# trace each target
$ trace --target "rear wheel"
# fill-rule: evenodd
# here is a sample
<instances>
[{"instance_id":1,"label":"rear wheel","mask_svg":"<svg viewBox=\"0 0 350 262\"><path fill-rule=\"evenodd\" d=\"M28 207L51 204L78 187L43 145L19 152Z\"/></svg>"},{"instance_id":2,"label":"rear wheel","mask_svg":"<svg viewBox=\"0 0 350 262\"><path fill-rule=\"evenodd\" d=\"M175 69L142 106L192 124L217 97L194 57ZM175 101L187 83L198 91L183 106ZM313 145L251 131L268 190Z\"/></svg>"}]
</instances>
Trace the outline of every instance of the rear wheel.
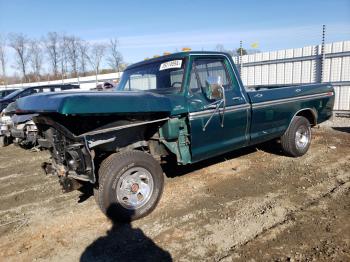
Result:
<instances>
[{"instance_id":1,"label":"rear wheel","mask_svg":"<svg viewBox=\"0 0 350 262\"><path fill-rule=\"evenodd\" d=\"M291 156L296 157L304 155L308 151L311 141L311 129L309 121L304 117L300 116L296 116L292 121L288 129L281 138L281 142L282 148L284 152Z\"/></svg>"},{"instance_id":2,"label":"rear wheel","mask_svg":"<svg viewBox=\"0 0 350 262\"><path fill-rule=\"evenodd\" d=\"M130 152L116 153L111 155L101 163L99 174L99 185L94 191L96 201L103 212L110 218L115 221L124 222L132 221L145 216L153 211L159 201L163 190L164 182L163 172L158 162L149 154L139 151L128 151Z\"/></svg>"}]
</instances>

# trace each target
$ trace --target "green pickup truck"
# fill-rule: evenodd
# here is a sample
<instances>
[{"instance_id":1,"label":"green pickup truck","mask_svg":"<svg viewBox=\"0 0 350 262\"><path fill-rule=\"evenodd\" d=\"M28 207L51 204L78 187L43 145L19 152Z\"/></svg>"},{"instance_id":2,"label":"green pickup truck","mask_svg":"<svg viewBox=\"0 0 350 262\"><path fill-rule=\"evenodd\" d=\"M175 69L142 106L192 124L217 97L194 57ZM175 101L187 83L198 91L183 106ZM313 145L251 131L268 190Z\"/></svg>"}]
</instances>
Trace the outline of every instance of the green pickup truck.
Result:
<instances>
[{"instance_id":1,"label":"green pickup truck","mask_svg":"<svg viewBox=\"0 0 350 262\"><path fill-rule=\"evenodd\" d=\"M334 102L334 88L328 84L315 84L292 86L263 86L250 89L245 89L232 59L228 54L219 52L196 52L192 51L168 55L140 62L129 66L124 72L117 90L113 92L70 92L34 95L17 101L17 114L39 113L34 119L39 131L39 144L51 152L53 162L44 164L45 171L57 175L65 191L76 189L83 183L93 184L96 201L104 213L120 221L139 219L154 210L163 192L164 180L161 162L171 159L182 165L194 163L234 150L270 140L280 140L282 148L287 155L294 157L301 156L307 152L311 141L311 127L330 118Z\"/></svg>"}]
</instances>

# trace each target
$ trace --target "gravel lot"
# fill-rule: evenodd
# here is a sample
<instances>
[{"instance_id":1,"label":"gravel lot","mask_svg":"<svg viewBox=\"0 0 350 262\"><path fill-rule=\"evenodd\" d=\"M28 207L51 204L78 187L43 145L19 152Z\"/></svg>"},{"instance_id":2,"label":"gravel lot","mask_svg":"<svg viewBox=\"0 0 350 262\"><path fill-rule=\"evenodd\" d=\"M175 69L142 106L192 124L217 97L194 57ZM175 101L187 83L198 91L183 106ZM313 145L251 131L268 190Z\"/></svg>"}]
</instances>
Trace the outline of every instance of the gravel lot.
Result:
<instances>
[{"instance_id":1,"label":"gravel lot","mask_svg":"<svg viewBox=\"0 0 350 262\"><path fill-rule=\"evenodd\" d=\"M165 166L166 186L160 203L152 214L138 221L125 225L113 224L99 211L89 189L62 194L56 178L44 175L40 168L41 163L49 158L47 152L30 152L12 145L0 150L0 258L9 261L26 261L39 260L64 261L201 261L350 261L350 118L336 118L313 130L313 140L309 151L304 157L292 158L284 156L275 142L244 149L191 166L183 167Z\"/></svg>"}]
</instances>

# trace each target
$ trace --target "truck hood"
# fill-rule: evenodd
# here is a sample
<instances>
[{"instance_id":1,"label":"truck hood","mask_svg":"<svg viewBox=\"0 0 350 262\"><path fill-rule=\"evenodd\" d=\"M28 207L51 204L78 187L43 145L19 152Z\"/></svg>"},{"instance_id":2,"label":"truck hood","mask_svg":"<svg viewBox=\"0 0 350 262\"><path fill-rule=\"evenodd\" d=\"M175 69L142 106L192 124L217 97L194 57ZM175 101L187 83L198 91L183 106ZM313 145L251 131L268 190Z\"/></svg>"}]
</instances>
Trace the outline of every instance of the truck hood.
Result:
<instances>
[{"instance_id":1,"label":"truck hood","mask_svg":"<svg viewBox=\"0 0 350 262\"><path fill-rule=\"evenodd\" d=\"M161 94L149 92L136 92L123 91L119 92L71 92L53 93L33 95L17 100L17 113L25 114L32 113L49 113L72 114L97 114L120 113L147 112L171 112L172 108L171 99L167 96Z\"/></svg>"}]
</instances>

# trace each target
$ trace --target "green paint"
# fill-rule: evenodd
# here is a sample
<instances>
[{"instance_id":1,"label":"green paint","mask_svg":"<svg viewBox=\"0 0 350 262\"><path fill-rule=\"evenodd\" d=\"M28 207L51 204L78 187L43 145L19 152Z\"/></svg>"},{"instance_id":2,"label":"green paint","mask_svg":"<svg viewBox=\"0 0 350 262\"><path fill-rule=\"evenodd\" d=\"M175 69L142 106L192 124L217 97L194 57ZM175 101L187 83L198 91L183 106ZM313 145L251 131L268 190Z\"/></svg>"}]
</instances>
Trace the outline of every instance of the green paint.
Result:
<instances>
[{"instance_id":1,"label":"green paint","mask_svg":"<svg viewBox=\"0 0 350 262\"><path fill-rule=\"evenodd\" d=\"M177 158L177 162L180 164L187 164L191 162L191 157L189 145L189 141L188 136L189 136L186 121L184 118L180 119L174 118L165 123L163 127L159 129L160 136L160 140L171 152L175 154Z\"/></svg>"}]
</instances>

